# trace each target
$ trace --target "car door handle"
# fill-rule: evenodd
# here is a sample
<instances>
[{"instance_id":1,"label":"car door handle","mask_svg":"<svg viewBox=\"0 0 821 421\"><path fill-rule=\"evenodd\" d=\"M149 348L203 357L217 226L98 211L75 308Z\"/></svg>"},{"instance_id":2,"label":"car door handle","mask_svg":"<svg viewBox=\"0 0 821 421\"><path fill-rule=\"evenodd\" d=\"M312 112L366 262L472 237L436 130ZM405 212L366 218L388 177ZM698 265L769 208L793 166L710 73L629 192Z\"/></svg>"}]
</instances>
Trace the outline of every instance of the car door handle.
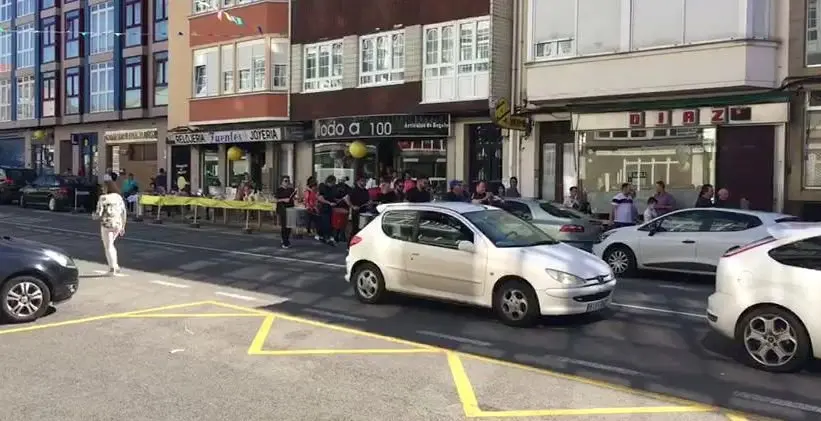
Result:
<instances>
[{"instance_id":1,"label":"car door handle","mask_svg":"<svg viewBox=\"0 0 821 421\"><path fill-rule=\"evenodd\" d=\"M696 242L692 240L685 240L683 241L682 242L682 243L687 244L693 244Z\"/></svg>"},{"instance_id":2,"label":"car door handle","mask_svg":"<svg viewBox=\"0 0 821 421\"><path fill-rule=\"evenodd\" d=\"M419 253L411 253L411 255L410 253L411 257L418 257L419 255Z\"/></svg>"}]
</instances>

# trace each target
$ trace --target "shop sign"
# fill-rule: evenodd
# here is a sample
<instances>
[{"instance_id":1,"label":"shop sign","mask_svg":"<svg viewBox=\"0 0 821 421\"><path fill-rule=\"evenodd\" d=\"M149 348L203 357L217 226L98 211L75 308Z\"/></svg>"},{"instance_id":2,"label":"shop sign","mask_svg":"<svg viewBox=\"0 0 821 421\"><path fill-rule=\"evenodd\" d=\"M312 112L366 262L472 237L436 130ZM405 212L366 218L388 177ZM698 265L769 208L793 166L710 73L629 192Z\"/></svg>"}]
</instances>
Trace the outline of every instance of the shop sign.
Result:
<instances>
[{"instance_id":1,"label":"shop sign","mask_svg":"<svg viewBox=\"0 0 821 421\"><path fill-rule=\"evenodd\" d=\"M511 107L508 100L506 98L502 98L497 101L493 111L492 117L495 124L500 127L506 129L518 131L528 132L530 128L530 120L526 117L513 115Z\"/></svg>"},{"instance_id":2,"label":"shop sign","mask_svg":"<svg viewBox=\"0 0 821 421\"><path fill-rule=\"evenodd\" d=\"M630 112L628 115L628 124L630 128L663 127L672 127L729 124L730 123L749 123L752 119L752 107L748 106L735 106L731 107L719 107L709 108L709 121L702 121L702 116L699 108L674 110Z\"/></svg>"},{"instance_id":3,"label":"shop sign","mask_svg":"<svg viewBox=\"0 0 821 421\"><path fill-rule=\"evenodd\" d=\"M344 117L314 120L314 137L320 140L343 139L384 138L399 137L403 138L412 137L450 137L450 114L414 115L403 115L388 115Z\"/></svg>"},{"instance_id":4,"label":"shop sign","mask_svg":"<svg viewBox=\"0 0 821 421\"><path fill-rule=\"evenodd\" d=\"M200 133L185 133L175 134L168 137L168 143L175 145L187 145L204 144L208 144L212 143L213 137L213 132L202 132Z\"/></svg>"},{"instance_id":5,"label":"shop sign","mask_svg":"<svg viewBox=\"0 0 821 421\"><path fill-rule=\"evenodd\" d=\"M110 131L104 132L104 140L107 145L117 144L139 143L156 142L158 139L158 128L151 128L147 129L128 130Z\"/></svg>"},{"instance_id":6,"label":"shop sign","mask_svg":"<svg viewBox=\"0 0 821 421\"><path fill-rule=\"evenodd\" d=\"M169 143L175 145L217 144L226 144L252 142L258 142L277 141L282 140L282 128L264 128L262 129L240 130L176 134L168 137Z\"/></svg>"}]
</instances>

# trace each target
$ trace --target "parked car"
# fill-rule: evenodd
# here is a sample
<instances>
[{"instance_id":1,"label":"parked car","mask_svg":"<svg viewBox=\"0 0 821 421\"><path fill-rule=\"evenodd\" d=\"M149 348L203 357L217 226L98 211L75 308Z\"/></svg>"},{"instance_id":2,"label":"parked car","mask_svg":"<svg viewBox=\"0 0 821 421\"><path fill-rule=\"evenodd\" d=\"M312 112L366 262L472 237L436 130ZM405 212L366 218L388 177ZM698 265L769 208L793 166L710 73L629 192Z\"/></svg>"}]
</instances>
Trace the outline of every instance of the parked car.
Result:
<instances>
[{"instance_id":1,"label":"parked car","mask_svg":"<svg viewBox=\"0 0 821 421\"><path fill-rule=\"evenodd\" d=\"M0 318L14 322L30 322L44 315L50 305L70 299L78 289L79 281L78 270L73 260L62 250L37 242L5 236L0 238L0 301Z\"/></svg>"},{"instance_id":2,"label":"parked car","mask_svg":"<svg viewBox=\"0 0 821 421\"><path fill-rule=\"evenodd\" d=\"M74 208L76 203L79 208L91 209L94 191L96 186L90 185L85 178L74 176L48 175L42 175L21 189L19 203L20 207L44 207L52 211L57 211Z\"/></svg>"},{"instance_id":3,"label":"parked car","mask_svg":"<svg viewBox=\"0 0 821 421\"><path fill-rule=\"evenodd\" d=\"M553 238L586 251L592 251L593 244L599 242L602 231L602 223L592 217L559 204L533 199L507 198L497 206L537 226Z\"/></svg>"},{"instance_id":4,"label":"parked car","mask_svg":"<svg viewBox=\"0 0 821 421\"><path fill-rule=\"evenodd\" d=\"M714 274L720 258L727 251L767 236L767 228L775 224L800 220L795 217L785 214L722 208L693 208L674 211L639 225L614 229L603 233L601 242L594 245L593 253L607 261L615 275L630 275L641 269L709 275Z\"/></svg>"},{"instance_id":5,"label":"parked car","mask_svg":"<svg viewBox=\"0 0 821 421\"><path fill-rule=\"evenodd\" d=\"M801 370L813 358L821 358L821 320L818 309L821 298L821 223L789 223L768 227L770 235L727 253L720 260L716 276L716 291L708 299L707 315L710 326L722 335L735 341L743 350L742 354L749 365L769 372L791 372Z\"/></svg>"},{"instance_id":6,"label":"parked car","mask_svg":"<svg viewBox=\"0 0 821 421\"><path fill-rule=\"evenodd\" d=\"M590 254L556 240L532 224L498 208L467 203L434 202L421 204L401 203L378 206L379 215L351 239L346 262L346 280L351 283L356 297L364 303L379 303L389 291L492 308L504 323L515 326L530 326L542 315L570 315L601 311L607 307L616 284L615 278L605 262Z\"/></svg>"},{"instance_id":7,"label":"parked car","mask_svg":"<svg viewBox=\"0 0 821 421\"><path fill-rule=\"evenodd\" d=\"M37 176L36 171L32 169L24 168L4 167L0 167L0 204L7 204L12 203L18 200L20 195L20 189L28 183L32 182Z\"/></svg>"}]
</instances>

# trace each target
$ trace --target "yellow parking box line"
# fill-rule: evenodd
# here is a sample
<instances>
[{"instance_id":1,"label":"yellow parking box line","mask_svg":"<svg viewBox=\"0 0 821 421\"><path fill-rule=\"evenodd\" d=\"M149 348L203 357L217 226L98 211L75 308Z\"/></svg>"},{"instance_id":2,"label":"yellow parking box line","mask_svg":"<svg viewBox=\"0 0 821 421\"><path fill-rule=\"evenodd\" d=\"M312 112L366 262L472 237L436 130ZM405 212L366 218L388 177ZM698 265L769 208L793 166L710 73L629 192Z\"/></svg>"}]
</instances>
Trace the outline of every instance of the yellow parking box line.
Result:
<instances>
[{"instance_id":1,"label":"yellow parking box line","mask_svg":"<svg viewBox=\"0 0 821 421\"><path fill-rule=\"evenodd\" d=\"M239 311L251 314L255 314L261 316L266 316L274 313L266 310L261 310L254 308L241 306L223 302L217 301L208 301L207 303L217 306L236 311Z\"/></svg>"},{"instance_id":2,"label":"yellow parking box line","mask_svg":"<svg viewBox=\"0 0 821 421\"><path fill-rule=\"evenodd\" d=\"M148 313L146 314L128 314L121 316L117 316L116 318L134 319L145 318L155 318L159 319L166 318L246 318L251 317L258 318L262 317L262 315L246 313L189 313L191 314L183 313L160 313L154 314Z\"/></svg>"},{"instance_id":3,"label":"yellow parking box line","mask_svg":"<svg viewBox=\"0 0 821 421\"><path fill-rule=\"evenodd\" d=\"M538 410L522 410L500 411L482 411L472 417L487 418L507 418L530 417L544 417L567 416L620 415L659 414L686 413L694 413L715 412L705 408L692 406L658 406L656 407L636 407L592 408L556 409Z\"/></svg>"},{"instance_id":4,"label":"yellow parking box line","mask_svg":"<svg viewBox=\"0 0 821 421\"><path fill-rule=\"evenodd\" d=\"M261 324L247 352L250 355L262 355L264 344L270 332L276 316L269 312Z\"/></svg>"},{"instance_id":5,"label":"yellow parking box line","mask_svg":"<svg viewBox=\"0 0 821 421\"><path fill-rule=\"evenodd\" d=\"M0 329L0 335L16 333L22 333L66 326L76 325L104 320L109 320L129 315L149 313L202 305L205 302L198 302L194 303L182 304L151 308L132 312L114 313L65 321L25 326L16 328Z\"/></svg>"},{"instance_id":6,"label":"yellow parking box line","mask_svg":"<svg viewBox=\"0 0 821 421\"><path fill-rule=\"evenodd\" d=\"M134 315L150 313L181 309L205 305L211 303L208 301L200 301L198 302L189 303L181 304L177 304L158 307L145 309L136 311L126 312L117 314L118 316L123 315Z\"/></svg>"},{"instance_id":7,"label":"yellow parking box line","mask_svg":"<svg viewBox=\"0 0 821 421\"><path fill-rule=\"evenodd\" d=\"M462 404L464 412L466 417L477 417L483 414L480 408L473 388L460 358L456 353L450 352L446 352L447 359L457 393Z\"/></svg>"},{"instance_id":8,"label":"yellow parking box line","mask_svg":"<svg viewBox=\"0 0 821 421\"><path fill-rule=\"evenodd\" d=\"M748 421L748 418L744 416L742 416L738 414L731 414L727 413L729 414L725 414L729 421Z\"/></svg>"},{"instance_id":9,"label":"yellow parking box line","mask_svg":"<svg viewBox=\"0 0 821 421\"><path fill-rule=\"evenodd\" d=\"M331 356L336 355L375 355L400 354L440 353L438 351L423 349L296 349L292 350L267 350L248 352L252 355L279 356L290 356L327 355Z\"/></svg>"}]
</instances>

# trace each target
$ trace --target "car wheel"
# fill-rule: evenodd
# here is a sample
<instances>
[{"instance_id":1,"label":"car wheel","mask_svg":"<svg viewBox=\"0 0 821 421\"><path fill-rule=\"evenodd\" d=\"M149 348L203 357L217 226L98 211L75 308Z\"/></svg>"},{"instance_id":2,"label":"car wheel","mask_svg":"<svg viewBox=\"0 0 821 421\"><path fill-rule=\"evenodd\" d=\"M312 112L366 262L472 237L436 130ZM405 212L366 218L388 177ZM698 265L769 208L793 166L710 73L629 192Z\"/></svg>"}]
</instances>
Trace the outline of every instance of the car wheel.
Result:
<instances>
[{"instance_id":1,"label":"car wheel","mask_svg":"<svg viewBox=\"0 0 821 421\"><path fill-rule=\"evenodd\" d=\"M25 199L25 196L21 194L18 200L18 203L19 207L24 208L28 207L27 206Z\"/></svg>"},{"instance_id":2,"label":"car wheel","mask_svg":"<svg viewBox=\"0 0 821 421\"><path fill-rule=\"evenodd\" d=\"M511 280L505 282L499 286L494 294L494 310L503 323L516 327L524 327L533 326L536 322L541 313L539 303L533 288L526 282L519 280Z\"/></svg>"},{"instance_id":3,"label":"car wheel","mask_svg":"<svg viewBox=\"0 0 821 421\"><path fill-rule=\"evenodd\" d=\"M353 286L355 295L359 301L368 304L375 304L382 301L387 292L385 285L384 278L380 270L374 265L370 263L365 263L358 266L355 270L353 276Z\"/></svg>"},{"instance_id":4,"label":"car wheel","mask_svg":"<svg viewBox=\"0 0 821 421\"><path fill-rule=\"evenodd\" d=\"M616 245L607 249L603 255L603 259L608 264L615 275L620 276L629 276L634 274L637 268L637 264L635 255L629 247L622 245Z\"/></svg>"},{"instance_id":5,"label":"car wheel","mask_svg":"<svg viewBox=\"0 0 821 421\"><path fill-rule=\"evenodd\" d=\"M48 203L48 210L54 212L58 210L58 204L57 200L53 197L50 197Z\"/></svg>"},{"instance_id":6,"label":"car wheel","mask_svg":"<svg viewBox=\"0 0 821 421\"><path fill-rule=\"evenodd\" d=\"M809 362L811 353L811 342L807 331L802 322L793 314L779 307L773 306L763 306L752 311L740 320L736 330L738 340L740 340L745 361L748 365L765 371L781 373L799 371Z\"/></svg>"},{"instance_id":7,"label":"car wheel","mask_svg":"<svg viewBox=\"0 0 821 421\"><path fill-rule=\"evenodd\" d=\"M33 321L44 315L47 310L51 302L50 291L45 283L36 277L32 276L20 276L8 280L0 288L0 316L10 321L19 323Z\"/></svg>"}]
</instances>

